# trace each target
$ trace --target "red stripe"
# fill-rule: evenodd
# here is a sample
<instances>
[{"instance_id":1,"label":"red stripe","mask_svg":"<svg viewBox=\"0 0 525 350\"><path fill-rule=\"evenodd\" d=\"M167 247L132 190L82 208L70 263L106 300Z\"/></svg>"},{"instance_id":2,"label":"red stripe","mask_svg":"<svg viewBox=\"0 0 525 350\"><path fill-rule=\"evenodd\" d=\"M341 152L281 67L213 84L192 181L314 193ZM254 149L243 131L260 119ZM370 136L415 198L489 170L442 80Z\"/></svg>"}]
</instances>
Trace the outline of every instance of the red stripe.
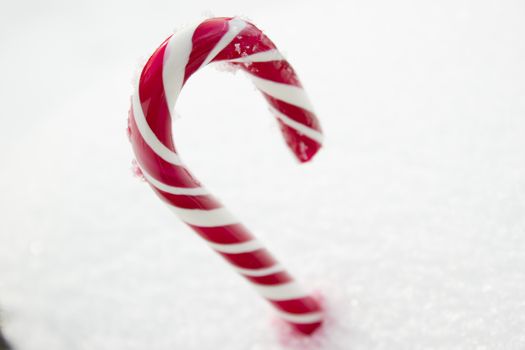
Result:
<instances>
[{"instance_id":1,"label":"red stripe","mask_svg":"<svg viewBox=\"0 0 525 350\"><path fill-rule=\"evenodd\" d=\"M299 133L299 132L283 123L280 119L277 119L279 125L285 141L294 154L300 162L306 162L310 160L319 150L322 146L318 142L304 135Z\"/></svg>"},{"instance_id":2,"label":"red stripe","mask_svg":"<svg viewBox=\"0 0 525 350\"><path fill-rule=\"evenodd\" d=\"M190 225L189 226L194 230L202 237L206 240L216 243L223 244L238 243L242 243L253 239L252 234L241 224L235 224L218 227L201 227Z\"/></svg>"},{"instance_id":3,"label":"red stripe","mask_svg":"<svg viewBox=\"0 0 525 350\"><path fill-rule=\"evenodd\" d=\"M252 282L257 284L268 285L275 285L290 282L294 279L285 271L281 271L283 272L279 272L265 276L258 277L242 275L246 278Z\"/></svg>"},{"instance_id":4,"label":"red stripe","mask_svg":"<svg viewBox=\"0 0 525 350\"><path fill-rule=\"evenodd\" d=\"M289 300L277 301L269 300L274 306L283 311L294 314L302 314L312 312L318 312L322 310L318 303L313 297L308 296L302 298Z\"/></svg>"},{"instance_id":5,"label":"red stripe","mask_svg":"<svg viewBox=\"0 0 525 350\"><path fill-rule=\"evenodd\" d=\"M210 52L228 30L228 20L231 18L214 18L202 22L195 30L192 39L192 43L193 45L186 68L185 73L184 82L200 67Z\"/></svg>"},{"instance_id":6,"label":"red stripe","mask_svg":"<svg viewBox=\"0 0 525 350\"><path fill-rule=\"evenodd\" d=\"M242 268L253 269L257 269L270 267L276 264L276 260L272 257L266 249L262 248L262 249L247 253L233 254L223 253L219 252L222 256L232 264L238 267Z\"/></svg>"},{"instance_id":7,"label":"red stripe","mask_svg":"<svg viewBox=\"0 0 525 350\"><path fill-rule=\"evenodd\" d=\"M177 195L165 192L153 187L153 189L162 200L170 204L179 208L190 209L205 209L207 210L220 208L222 207L221 203L216 200L213 196L209 195L187 196L189 195Z\"/></svg>"},{"instance_id":8,"label":"red stripe","mask_svg":"<svg viewBox=\"0 0 525 350\"><path fill-rule=\"evenodd\" d=\"M322 132L320 124L315 114L309 111L297 106L288 103L271 96L263 92L261 92L269 104L273 107L278 111L287 116L291 119L317 131Z\"/></svg>"},{"instance_id":9,"label":"red stripe","mask_svg":"<svg viewBox=\"0 0 525 350\"><path fill-rule=\"evenodd\" d=\"M240 66L245 70L251 74L264 79L276 82L295 86L300 87L302 86L294 70L289 63L285 60L276 60L276 61L245 63L233 63Z\"/></svg>"},{"instance_id":10,"label":"red stripe","mask_svg":"<svg viewBox=\"0 0 525 350\"><path fill-rule=\"evenodd\" d=\"M276 48L272 41L267 37L256 27L252 23L247 23L246 27L233 39L231 43L224 48L215 58L213 61L217 61L240 58L240 57L257 53L269 50Z\"/></svg>"},{"instance_id":11,"label":"red stripe","mask_svg":"<svg viewBox=\"0 0 525 350\"><path fill-rule=\"evenodd\" d=\"M139 94L143 112L148 124L161 143L171 150L175 152L171 131L171 119L164 90L162 74L164 53L167 45L168 38L154 53L150 58L143 69L140 79L139 90Z\"/></svg>"},{"instance_id":12,"label":"red stripe","mask_svg":"<svg viewBox=\"0 0 525 350\"><path fill-rule=\"evenodd\" d=\"M290 322L294 327L296 330L303 334L309 335L316 331L322 324L321 322L317 322L309 324L298 324L291 322Z\"/></svg>"},{"instance_id":13,"label":"red stripe","mask_svg":"<svg viewBox=\"0 0 525 350\"><path fill-rule=\"evenodd\" d=\"M149 174L159 181L167 185L178 187L184 187L188 188L201 187L200 183L196 180L186 168L168 163L154 152L145 141L139 131L133 116L133 112L131 112L129 123L130 138L135 155L139 163L146 171Z\"/></svg>"}]
</instances>

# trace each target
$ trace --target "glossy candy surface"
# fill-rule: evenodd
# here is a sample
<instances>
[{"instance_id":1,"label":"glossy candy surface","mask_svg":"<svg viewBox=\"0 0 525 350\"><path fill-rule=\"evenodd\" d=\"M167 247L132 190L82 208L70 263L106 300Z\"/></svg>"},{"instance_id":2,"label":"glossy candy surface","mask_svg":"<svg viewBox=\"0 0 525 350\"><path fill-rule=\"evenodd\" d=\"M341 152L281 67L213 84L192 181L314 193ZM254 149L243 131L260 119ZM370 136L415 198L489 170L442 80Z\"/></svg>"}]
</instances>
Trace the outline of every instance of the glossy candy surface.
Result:
<instances>
[{"instance_id":1,"label":"glossy candy surface","mask_svg":"<svg viewBox=\"0 0 525 350\"><path fill-rule=\"evenodd\" d=\"M285 141L295 156L302 162L309 161L321 147L322 137L320 126L312 107L292 67L281 55L272 42L254 25L238 18L213 18L178 32L167 39L152 55L142 70L132 100L129 118L129 134L138 165L146 180L161 199L165 201L173 212L194 230L239 273L252 283L256 290L275 307L279 315L301 333L310 334L322 324L322 311L318 303L296 282L261 244L220 202L207 191L182 163L172 138L171 121L177 99L184 84L194 72L210 63L217 62L227 62L245 70L267 101L278 122Z\"/></svg>"}]
</instances>

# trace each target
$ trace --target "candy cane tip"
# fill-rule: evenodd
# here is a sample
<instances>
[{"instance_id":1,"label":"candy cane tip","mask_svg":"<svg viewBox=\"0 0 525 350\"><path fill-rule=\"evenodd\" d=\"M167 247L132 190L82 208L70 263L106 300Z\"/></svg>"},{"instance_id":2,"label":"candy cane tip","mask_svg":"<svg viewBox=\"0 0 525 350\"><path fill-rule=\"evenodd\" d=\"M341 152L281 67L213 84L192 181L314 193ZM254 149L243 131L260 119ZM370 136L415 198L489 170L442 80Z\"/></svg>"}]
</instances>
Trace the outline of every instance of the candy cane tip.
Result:
<instances>
[{"instance_id":1,"label":"candy cane tip","mask_svg":"<svg viewBox=\"0 0 525 350\"><path fill-rule=\"evenodd\" d=\"M304 163L310 162L318 152L322 146L322 145L317 143L309 144L302 142L299 143L293 146L292 150L297 159L301 164Z\"/></svg>"}]
</instances>

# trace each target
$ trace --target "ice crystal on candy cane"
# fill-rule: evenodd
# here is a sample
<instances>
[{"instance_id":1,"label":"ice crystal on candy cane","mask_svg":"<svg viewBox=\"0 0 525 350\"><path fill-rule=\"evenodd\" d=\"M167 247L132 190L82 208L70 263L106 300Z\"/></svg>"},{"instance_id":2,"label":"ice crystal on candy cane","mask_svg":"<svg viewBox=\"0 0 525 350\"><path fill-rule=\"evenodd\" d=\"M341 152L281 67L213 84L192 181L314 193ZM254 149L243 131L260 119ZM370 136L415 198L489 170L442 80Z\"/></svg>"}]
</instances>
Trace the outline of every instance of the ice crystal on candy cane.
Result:
<instances>
[{"instance_id":1,"label":"ice crystal on candy cane","mask_svg":"<svg viewBox=\"0 0 525 350\"><path fill-rule=\"evenodd\" d=\"M146 180L142 171L140 168L136 159L133 159L131 165L131 169L134 177L135 177L141 180L142 181L146 181Z\"/></svg>"}]
</instances>

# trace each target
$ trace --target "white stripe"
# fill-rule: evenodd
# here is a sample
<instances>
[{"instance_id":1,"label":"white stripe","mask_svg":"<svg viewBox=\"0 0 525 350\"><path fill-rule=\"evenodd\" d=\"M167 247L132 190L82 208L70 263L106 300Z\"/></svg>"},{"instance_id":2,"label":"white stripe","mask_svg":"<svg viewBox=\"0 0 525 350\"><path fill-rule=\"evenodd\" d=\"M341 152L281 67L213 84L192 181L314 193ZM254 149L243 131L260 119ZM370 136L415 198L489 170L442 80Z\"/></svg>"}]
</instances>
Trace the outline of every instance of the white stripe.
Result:
<instances>
[{"instance_id":1,"label":"white stripe","mask_svg":"<svg viewBox=\"0 0 525 350\"><path fill-rule=\"evenodd\" d=\"M227 45L231 43L236 36L246 27L246 22L238 18L232 18L228 23L228 30L210 52L199 68L203 67L213 60Z\"/></svg>"},{"instance_id":2,"label":"white stripe","mask_svg":"<svg viewBox=\"0 0 525 350\"><path fill-rule=\"evenodd\" d=\"M227 244L221 244L210 242L206 242L215 250L224 253L236 254L243 253L252 252L259 249L263 247L261 243L255 239L250 241L241 243Z\"/></svg>"},{"instance_id":3,"label":"white stripe","mask_svg":"<svg viewBox=\"0 0 525 350\"><path fill-rule=\"evenodd\" d=\"M226 60L229 62L240 62L247 63L260 62L264 62L284 60L284 58L281 54L277 49L272 49L266 51L244 56L234 59Z\"/></svg>"},{"instance_id":4,"label":"white stripe","mask_svg":"<svg viewBox=\"0 0 525 350\"><path fill-rule=\"evenodd\" d=\"M240 222L225 208L221 208L209 210L197 209L188 209L180 208L170 205L170 207L175 214L183 221L189 224L202 227L214 227L235 224Z\"/></svg>"},{"instance_id":5,"label":"white stripe","mask_svg":"<svg viewBox=\"0 0 525 350\"><path fill-rule=\"evenodd\" d=\"M307 110L313 113L313 107L310 102L303 88L287 84L280 83L265 79L249 74L253 82L258 89L272 96L283 101L302 108Z\"/></svg>"},{"instance_id":6,"label":"white stripe","mask_svg":"<svg viewBox=\"0 0 525 350\"><path fill-rule=\"evenodd\" d=\"M188 188L178 187L167 185L159 181L146 172L142 166L140 166L140 170L148 182L155 187L161 191L176 195L186 195L191 196L206 195L210 193L206 189L202 187Z\"/></svg>"},{"instance_id":7,"label":"white stripe","mask_svg":"<svg viewBox=\"0 0 525 350\"><path fill-rule=\"evenodd\" d=\"M145 118L140 101L138 86L140 85L137 81L136 90L132 97L132 101L133 115L139 131L145 141L148 145L156 154L167 162L176 165L183 165L178 155L165 146L162 142L160 142L149 126Z\"/></svg>"},{"instance_id":8,"label":"white stripe","mask_svg":"<svg viewBox=\"0 0 525 350\"><path fill-rule=\"evenodd\" d=\"M323 316L324 315L320 312L314 312L302 314L295 314L286 312L279 310L277 310L277 312L281 317L282 318L290 322L298 324L309 324L319 322L322 320Z\"/></svg>"},{"instance_id":9,"label":"white stripe","mask_svg":"<svg viewBox=\"0 0 525 350\"><path fill-rule=\"evenodd\" d=\"M308 295L296 282L289 282L284 284L276 285L253 285L259 293L264 297L270 300L279 301L284 300L295 299L305 297Z\"/></svg>"},{"instance_id":10,"label":"white stripe","mask_svg":"<svg viewBox=\"0 0 525 350\"><path fill-rule=\"evenodd\" d=\"M162 75L165 94L170 115L174 115L174 108L183 85L186 67L192 50L192 39L194 32L198 25L197 23L176 33L170 38L165 50L163 60L163 68Z\"/></svg>"},{"instance_id":11,"label":"white stripe","mask_svg":"<svg viewBox=\"0 0 525 350\"><path fill-rule=\"evenodd\" d=\"M255 269L250 269L234 267L237 272L244 275L254 277L260 277L272 274L279 272L284 271L284 269L281 265L277 264L275 265L267 268Z\"/></svg>"},{"instance_id":12,"label":"white stripe","mask_svg":"<svg viewBox=\"0 0 525 350\"><path fill-rule=\"evenodd\" d=\"M276 109L272 106L269 106L271 112L273 112L283 123L299 132L300 133L314 140L320 144L324 143L323 142L323 134L316 130L294 120L290 118L281 112Z\"/></svg>"}]
</instances>

